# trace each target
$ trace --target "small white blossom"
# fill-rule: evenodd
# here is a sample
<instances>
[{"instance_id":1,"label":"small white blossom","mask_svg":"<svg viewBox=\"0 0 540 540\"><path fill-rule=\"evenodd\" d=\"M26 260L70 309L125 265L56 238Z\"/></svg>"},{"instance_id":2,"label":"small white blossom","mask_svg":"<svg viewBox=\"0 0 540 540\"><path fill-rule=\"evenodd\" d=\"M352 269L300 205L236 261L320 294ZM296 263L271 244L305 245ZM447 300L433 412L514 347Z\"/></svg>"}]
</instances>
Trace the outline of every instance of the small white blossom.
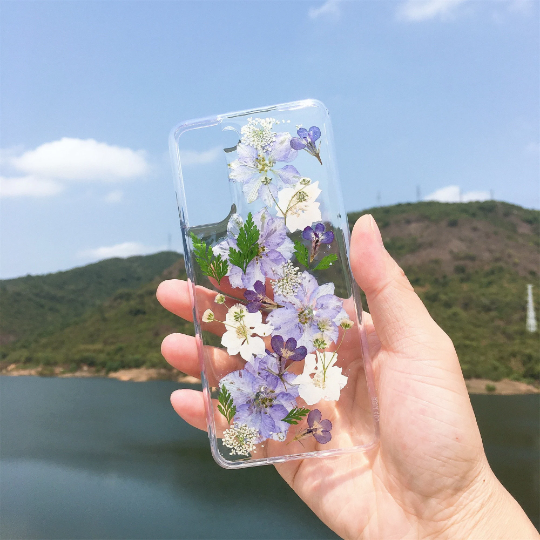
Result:
<instances>
[{"instance_id":1,"label":"small white blossom","mask_svg":"<svg viewBox=\"0 0 540 540\"><path fill-rule=\"evenodd\" d=\"M270 149L276 137L276 133L272 131L274 124L280 123L273 118L259 119L248 118L248 123L241 128L241 143L254 147L260 152L268 152Z\"/></svg>"},{"instance_id":2,"label":"small white blossom","mask_svg":"<svg viewBox=\"0 0 540 540\"><path fill-rule=\"evenodd\" d=\"M244 424L239 424L233 423L230 428L224 431L222 441L225 446L231 449L230 455L244 455L249 456L255 448L255 444L258 438L259 432L256 428L251 428Z\"/></svg>"},{"instance_id":3,"label":"small white blossom","mask_svg":"<svg viewBox=\"0 0 540 540\"><path fill-rule=\"evenodd\" d=\"M278 192L278 216L285 217L286 225L290 232L301 230L315 222L321 221L322 217L320 209L320 203L315 201L321 192L318 186L318 182L315 182L299 189L297 186L283 189Z\"/></svg>"},{"instance_id":4,"label":"small white blossom","mask_svg":"<svg viewBox=\"0 0 540 540\"><path fill-rule=\"evenodd\" d=\"M322 333L319 333L314 336L313 340L313 344L316 349L323 350L327 348L329 346L329 342Z\"/></svg>"},{"instance_id":5,"label":"small white blossom","mask_svg":"<svg viewBox=\"0 0 540 540\"><path fill-rule=\"evenodd\" d=\"M281 276L276 280L271 280L271 283L274 293L283 295L284 296L292 296L301 284L301 275L299 275L299 269L295 267L290 261L282 264L276 272Z\"/></svg>"},{"instance_id":6,"label":"small white blossom","mask_svg":"<svg viewBox=\"0 0 540 540\"><path fill-rule=\"evenodd\" d=\"M351 328L354 324L354 322L352 320L348 319L344 319L340 322L340 326L344 329L347 330Z\"/></svg>"},{"instance_id":7,"label":"small white blossom","mask_svg":"<svg viewBox=\"0 0 540 540\"><path fill-rule=\"evenodd\" d=\"M218 294L217 294L214 300L215 303L220 305L225 303L226 299L224 295L220 293Z\"/></svg>"},{"instance_id":8,"label":"small white blossom","mask_svg":"<svg viewBox=\"0 0 540 540\"><path fill-rule=\"evenodd\" d=\"M211 322L215 320L215 316L212 310L208 309L203 313L202 320L203 322L207 323Z\"/></svg>"},{"instance_id":9,"label":"small white blossom","mask_svg":"<svg viewBox=\"0 0 540 540\"><path fill-rule=\"evenodd\" d=\"M305 361L304 370L302 374L297 377L294 382L298 387L300 397L309 405L313 405L323 399L327 401L335 401L339 400L341 390L347 383L347 377L342 374L342 368L335 366L337 359L337 353L333 352L318 352L317 355L313 354L307 354Z\"/></svg>"},{"instance_id":10,"label":"small white blossom","mask_svg":"<svg viewBox=\"0 0 540 540\"><path fill-rule=\"evenodd\" d=\"M302 177L300 180L300 184L304 186L307 186L311 184L311 179L307 177Z\"/></svg>"},{"instance_id":11,"label":"small white blossom","mask_svg":"<svg viewBox=\"0 0 540 540\"><path fill-rule=\"evenodd\" d=\"M255 334L265 337L270 335L273 329L272 325L262 323L262 316L261 312L249 313L244 305L238 304L230 308L226 316L225 325L227 330L222 337L221 342L227 349L228 355L233 355L240 354L243 359L247 361L252 360L253 355L260 356L265 354L265 345L263 339L253 335Z\"/></svg>"}]
</instances>

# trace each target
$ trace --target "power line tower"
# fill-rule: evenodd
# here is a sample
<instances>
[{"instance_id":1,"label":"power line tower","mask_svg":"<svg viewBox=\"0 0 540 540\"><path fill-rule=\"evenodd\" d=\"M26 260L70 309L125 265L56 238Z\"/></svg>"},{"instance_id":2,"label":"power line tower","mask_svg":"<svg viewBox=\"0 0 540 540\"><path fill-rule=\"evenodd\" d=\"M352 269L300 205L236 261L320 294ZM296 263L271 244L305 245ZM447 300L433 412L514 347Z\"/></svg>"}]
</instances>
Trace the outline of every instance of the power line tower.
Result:
<instances>
[{"instance_id":1,"label":"power line tower","mask_svg":"<svg viewBox=\"0 0 540 540\"><path fill-rule=\"evenodd\" d=\"M417 185L416 188L417 202L420 202L421 200L421 190L420 185Z\"/></svg>"},{"instance_id":2,"label":"power line tower","mask_svg":"<svg viewBox=\"0 0 540 540\"><path fill-rule=\"evenodd\" d=\"M526 329L530 332L537 332L537 325L533 301L533 295L532 291L533 285L528 283L527 288L527 308Z\"/></svg>"}]
</instances>

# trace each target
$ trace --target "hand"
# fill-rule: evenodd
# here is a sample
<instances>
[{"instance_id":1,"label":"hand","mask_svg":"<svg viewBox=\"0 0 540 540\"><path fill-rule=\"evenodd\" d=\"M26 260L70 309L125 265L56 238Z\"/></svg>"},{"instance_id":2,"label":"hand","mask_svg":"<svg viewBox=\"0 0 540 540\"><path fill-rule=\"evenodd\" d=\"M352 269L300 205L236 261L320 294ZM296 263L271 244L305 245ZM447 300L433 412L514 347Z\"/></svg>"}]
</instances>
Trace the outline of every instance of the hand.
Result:
<instances>
[{"instance_id":1,"label":"hand","mask_svg":"<svg viewBox=\"0 0 540 540\"><path fill-rule=\"evenodd\" d=\"M517 503L500 484L489 468L457 356L451 341L432 319L402 271L384 248L380 233L372 217L367 215L360 218L354 228L351 241L351 265L355 279L366 295L371 315L364 313L364 317L380 407L380 444L370 452L350 454L334 458L298 460L276 465L277 470L320 519L338 534L346 539L441 538L466 539L514 539L539 538L538 533ZM197 377L200 372L196 343L194 337L173 333L164 340L161 351L169 363L183 372ZM171 395L172 406L182 418L199 429L206 430L206 417L202 393L194 390L178 390ZM165 308L185 319L192 320L192 314L187 283L179 280L162 282L157 291L158 300Z\"/></svg>"}]
</instances>

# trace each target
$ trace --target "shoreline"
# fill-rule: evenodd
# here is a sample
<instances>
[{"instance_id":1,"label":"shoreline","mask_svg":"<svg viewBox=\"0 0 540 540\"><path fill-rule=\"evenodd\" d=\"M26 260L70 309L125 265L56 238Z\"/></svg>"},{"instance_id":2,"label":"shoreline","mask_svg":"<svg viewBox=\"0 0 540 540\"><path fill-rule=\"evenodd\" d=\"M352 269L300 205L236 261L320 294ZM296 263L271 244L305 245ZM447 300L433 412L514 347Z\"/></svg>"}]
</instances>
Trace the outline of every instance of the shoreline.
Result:
<instances>
[{"instance_id":1,"label":"shoreline","mask_svg":"<svg viewBox=\"0 0 540 540\"><path fill-rule=\"evenodd\" d=\"M36 376L66 378L79 378L98 377L115 379L126 382L143 382L159 380L167 380L190 385L201 385L200 380L192 376L186 375L163 368L142 368L124 369L106 374L85 366L80 370L73 372L66 372L61 367L21 369L18 365L13 364L0 372L0 376ZM540 388L523 382L509 380L493 381L486 379L469 379L465 381L469 394L502 395L513 395L536 394L540 393Z\"/></svg>"}]
</instances>

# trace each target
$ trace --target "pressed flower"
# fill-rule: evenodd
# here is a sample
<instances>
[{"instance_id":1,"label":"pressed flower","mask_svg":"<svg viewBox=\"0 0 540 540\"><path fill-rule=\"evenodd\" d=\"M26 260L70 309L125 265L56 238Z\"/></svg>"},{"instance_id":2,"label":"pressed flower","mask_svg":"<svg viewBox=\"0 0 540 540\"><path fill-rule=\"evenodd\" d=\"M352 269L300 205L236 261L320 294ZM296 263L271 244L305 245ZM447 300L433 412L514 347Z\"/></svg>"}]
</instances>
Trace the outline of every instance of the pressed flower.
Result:
<instances>
[{"instance_id":1,"label":"pressed flower","mask_svg":"<svg viewBox=\"0 0 540 540\"><path fill-rule=\"evenodd\" d=\"M260 281L256 281L253 286L253 290L247 290L244 292L244 296L248 303L246 307L251 314L261 310L270 310L282 307L267 296L265 285Z\"/></svg>"},{"instance_id":2,"label":"pressed flower","mask_svg":"<svg viewBox=\"0 0 540 540\"><path fill-rule=\"evenodd\" d=\"M294 244L287 236L287 232L283 218L271 216L267 209L264 208L253 216L253 220L259 231L259 238L257 242L258 254L248 264L245 273L237 266L229 265L228 275L230 284L234 287L252 289L256 281L265 282L266 278L275 279L280 278L279 269L281 265L290 259L294 250ZM214 253L219 254L226 258L229 256L229 248L237 249L237 242L234 231L239 220L235 220L235 226L228 234L227 239L214 247Z\"/></svg>"},{"instance_id":3,"label":"pressed flower","mask_svg":"<svg viewBox=\"0 0 540 540\"><path fill-rule=\"evenodd\" d=\"M335 366L338 358L336 352L318 352L315 354L308 354L305 359L304 372L295 379L295 384L299 385L298 389L300 397L309 405L314 405L323 399L329 401L335 401L339 400L341 390L347 383L347 377L342 374L342 368Z\"/></svg>"},{"instance_id":4,"label":"pressed flower","mask_svg":"<svg viewBox=\"0 0 540 540\"><path fill-rule=\"evenodd\" d=\"M314 336L313 343L315 349L322 350L326 349L329 345L329 342L327 341L322 333L321 333Z\"/></svg>"},{"instance_id":5,"label":"pressed flower","mask_svg":"<svg viewBox=\"0 0 540 540\"><path fill-rule=\"evenodd\" d=\"M298 391L294 385L288 384L286 389L284 382L273 373L277 368L277 360L268 355L263 358L255 358L253 363L248 363L244 369L233 372L225 376L219 383L226 385L235 403L236 411L234 418L234 423L245 424L249 427L257 430L259 435L256 443L269 438L281 441L287 433L290 425L282 420L295 407ZM295 375L287 374L284 376L294 379Z\"/></svg>"},{"instance_id":6,"label":"pressed flower","mask_svg":"<svg viewBox=\"0 0 540 540\"><path fill-rule=\"evenodd\" d=\"M249 313L245 306L238 304L230 308L226 316L225 325L227 330L222 337L221 342L227 349L228 355L233 355L240 354L244 360L249 361L255 356L265 354L265 345L263 339L254 334L264 337L270 335L273 329L271 325L262 323L262 314L259 312L253 313Z\"/></svg>"},{"instance_id":7,"label":"pressed flower","mask_svg":"<svg viewBox=\"0 0 540 540\"><path fill-rule=\"evenodd\" d=\"M321 130L316 126L312 126L309 131L301 127L297 131L298 137L292 138L290 143L292 148L296 150L306 150L311 155L317 158L322 166L322 161L320 157L320 141L318 148L315 143L321 136Z\"/></svg>"},{"instance_id":8,"label":"pressed flower","mask_svg":"<svg viewBox=\"0 0 540 540\"><path fill-rule=\"evenodd\" d=\"M321 191L318 187L318 182L310 184L284 188L278 194L277 215L285 218L286 225L290 232L298 230L302 230L313 223L321 220L320 202L315 202Z\"/></svg>"},{"instance_id":9,"label":"pressed flower","mask_svg":"<svg viewBox=\"0 0 540 540\"><path fill-rule=\"evenodd\" d=\"M207 323L211 322L215 320L215 316L212 310L208 309L203 313L202 320L203 322Z\"/></svg>"},{"instance_id":10,"label":"pressed flower","mask_svg":"<svg viewBox=\"0 0 540 540\"><path fill-rule=\"evenodd\" d=\"M277 168L277 164L281 162L289 163L297 157L297 151L290 146L291 136L288 132L276 133L272 131L273 124L278 122L273 119L250 119L242 129L242 138L237 147L237 159L229 164L229 177L232 181L242 183L247 202L252 203L260 196L266 205L271 206L276 202L277 188L283 184L295 184L302 178L294 166L286 165L281 168Z\"/></svg>"},{"instance_id":11,"label":"pressed flower","mask_svg":"<svg viewBox=\"0 0 540 540\"><path fill-rule=\"evenodd\" d=\"M272 280L271 282L274 293L284 296L288 296L293 295L301 284L301 277L299 274L299 269L293 265L289 260L279 268L277 272L280 276L277 280Z\"/></svg>"},{"instance_id":12,"label":"pressed flower","mask_svg":"<svg viewBox=\"0 0 540 540\"><path fill-rule=\"evenodd\" d=\"M251 428L245 424L232 423L230 428L229 428L224 431L222 441L225 446L231 449L230 454L233 455L242 455L249 456L255 448L255 444L259 436L259 432L256 428Z\"/></svg>"},{"instance_id":13,"label":"pressed flower","mask_svg":"<svg viewBox=\"0 0 540 540\"><path fill-rule=\"evenodd\" d=\"M344 330L347 330L351 328L354 324L355 323L351 320L346 318L341 320L340 325Z\"/></svg>"},{"instance_id":14,"label":"pressed flower","mask_svg":"<svg viewBox=\"0 0 540 540\"><path fill-rule=\"evenodd\" d=\"M214 302L221 305L225 303L226 299L226 298L223 294L219 293L220 294L217 294L214 300Z\"/></svg>"},{"instance_id":15,"label":"pressed flower","mask_svg":"<svg viewBox=\"0 0 540 540\"><path fill-rule=\"evenodd\" d=\"M322 415L321 410L315 409L309 412L307 419L308 428L298 433L293 440L300 440L309 436L313 436L319 444L325 444L329 442L332 437L331 433L332 425L331 421L327 419L322 419Z\"/></svg>"},{"instance_id":16,"label":"pressed flower","mask_svg":"<svg viewBox=\"0 0 540 540\"><path fill-rule=\"evenodd\" d=\"M317 223L314 227L308 226L303 230L302 237L311 242L311 249L309 262L312 262L317 254L322 244L331 244L334 239L334 233L331 231L326 231L326 226L322 223Z\"/></svg>"},{"instance_id":17,"label":"pressed flower","mask_svg":"<svg viewBox=\"0 0 540 540\"><path fill-rule=\"evenodd\" d=\"M339 333L338 325L341 320L346 317L346 312L342 309L343 301L334 294L334 284L330 283L319 286L315 278L307 272L302 272L301 277L301 284L295 294L290 296L276 295L274 300L284 307L272 311L268 316L267 321L274 327L274 333L295 338L299 345L305 346L309 352L315 351L315 347L312 340L321 333L326 341L335 342Z\"/></svg>"}]
</instances>

